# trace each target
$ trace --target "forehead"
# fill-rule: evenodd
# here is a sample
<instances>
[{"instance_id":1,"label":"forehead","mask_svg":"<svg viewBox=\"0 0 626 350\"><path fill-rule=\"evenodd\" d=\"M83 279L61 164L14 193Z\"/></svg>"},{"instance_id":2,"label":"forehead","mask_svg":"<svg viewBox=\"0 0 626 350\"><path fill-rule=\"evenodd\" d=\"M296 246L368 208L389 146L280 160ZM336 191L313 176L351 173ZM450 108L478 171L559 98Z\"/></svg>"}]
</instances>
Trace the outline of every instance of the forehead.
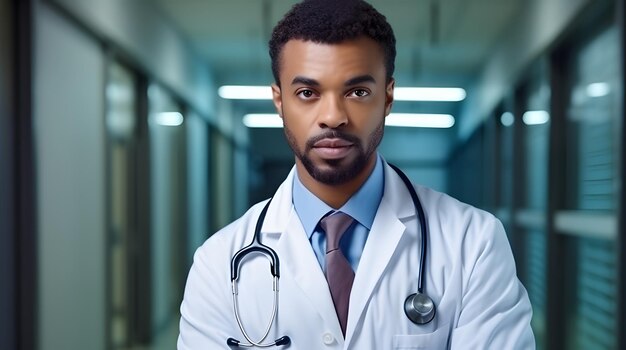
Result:
<instances>
[{"instance_id":1,"label":"forehead","mask_svg":"<svg viewBox=\"0 0 626 350\"><path fill-rule=\"evenodd\" d=\"M280 68L280 79L282 84L289 84L294 77L301 76L318 80L331 79L339 80L366 74L372 75L377 81L384 82L385 68L383 51L379 44L373 40L365 37L345 41L335 44L319 43L301 40L291 40L286 43L281 53Z\"/></svg>"}]
</instances>

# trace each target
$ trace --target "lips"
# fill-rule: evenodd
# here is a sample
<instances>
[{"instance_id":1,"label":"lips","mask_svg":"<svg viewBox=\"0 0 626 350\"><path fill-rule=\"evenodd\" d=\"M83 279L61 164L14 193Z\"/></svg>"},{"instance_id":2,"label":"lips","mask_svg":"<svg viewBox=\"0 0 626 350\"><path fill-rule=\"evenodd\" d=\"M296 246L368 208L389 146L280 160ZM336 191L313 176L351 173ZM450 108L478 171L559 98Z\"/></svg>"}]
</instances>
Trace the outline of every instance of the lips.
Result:
<instances>
[{"instance_id":1,"label":"lips","mask_svg":"<svg viewBox=\"0 0 626 350\"><path fill-rule=\"evenodd\" d=\"M353 145L353 143L345 140L343 139L335 138L333 139L323 139L314 143L313 147L316 148L333 148L348 147Z\"/></svg>"},{"instance_id":2,"label":"lips","mask_svg":"<svg viewBox=\"0 0 626 350\"><path fill-rule=\"evenodd\" d=\"M313 151L318 154L321 158L326 159L340 159L346 157L353 149L353 143L343 139L335 138L327 139L329 138L317 141L313 145Z\"/></svg>"}]
</instances>

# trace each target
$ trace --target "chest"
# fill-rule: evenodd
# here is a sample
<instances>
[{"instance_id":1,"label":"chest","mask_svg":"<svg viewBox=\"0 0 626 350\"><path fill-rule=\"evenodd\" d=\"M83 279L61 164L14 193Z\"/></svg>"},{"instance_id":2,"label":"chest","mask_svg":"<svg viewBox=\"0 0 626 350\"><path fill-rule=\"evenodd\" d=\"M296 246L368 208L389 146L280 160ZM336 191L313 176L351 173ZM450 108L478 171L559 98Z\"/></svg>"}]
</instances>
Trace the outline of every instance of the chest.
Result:
<instances>
[{"instance_id":1,"label":"chest","mask_svg":"<svg viewBox=\"0 0 626 350\"><path fill-rule=\"evenodd\" d=\"M373 286L367 286L372 282L371 269L366 264L357 270L351 297L347 339L343 339L336 317L327 284L322 271L311 249L281 254L284 250L276 246L281 258L277 316L273 323L268 339L275 339L285 335L291 336L293 349L327 348L346 349L364 349L369 348L392 349L396 348L409 349L445 348L455 319L458 315L460 283L454 262L440 257L431 257L427 259L428 268L424 280L427 294L433 299L437 307L437 313L433 321L425 325L415 325L404 314L404 300L417 290L419 263L419 241L411 235L406 235L398 243L394 253ZM252 338L257 338L263 334L272 315L274 298L273 281L269 269L269 262L262 256L252 256L242 264L238 298L242 322Z\"/></svg>"}]
</instances>

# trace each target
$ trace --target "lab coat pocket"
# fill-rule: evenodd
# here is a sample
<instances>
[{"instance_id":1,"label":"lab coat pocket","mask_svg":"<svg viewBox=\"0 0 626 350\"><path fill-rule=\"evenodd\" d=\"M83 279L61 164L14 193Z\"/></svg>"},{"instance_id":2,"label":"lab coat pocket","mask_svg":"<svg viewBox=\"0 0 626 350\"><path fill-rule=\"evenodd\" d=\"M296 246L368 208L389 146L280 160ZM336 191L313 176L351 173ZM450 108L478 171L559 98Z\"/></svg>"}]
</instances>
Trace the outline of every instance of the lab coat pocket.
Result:
<instances>
[{"instance_id":1,"label":"lab coat pocket","mask_svg":"<svg viewBox=\"0 0 626 350\"><path fill-rule=\"evenodd\" d=\"M431 333L410 335L394 335L393 342L393 349L434 349L439 350L448 348L448 341L449 327L444 326Z\"/></svg>"}]
</instances>

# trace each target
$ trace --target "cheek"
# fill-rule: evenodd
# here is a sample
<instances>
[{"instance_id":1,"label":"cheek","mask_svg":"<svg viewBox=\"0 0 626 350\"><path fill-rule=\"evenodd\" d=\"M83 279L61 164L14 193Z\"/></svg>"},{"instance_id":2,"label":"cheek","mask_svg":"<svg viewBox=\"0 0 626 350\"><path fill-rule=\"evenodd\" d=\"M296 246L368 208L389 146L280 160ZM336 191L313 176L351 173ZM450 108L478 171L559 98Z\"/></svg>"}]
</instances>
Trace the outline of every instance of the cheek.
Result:
<instances>
[{"instance_id":1,"label":"cheek","mask_svg":"<svg viewBox=\"0 0 626 350\"><path fill-rule=\"evenodd\" d=\"M364 137L368 136L379 126L381 122L384 122L384 116L385 112L384 105L378 105L374 106L361 106L360 108L352 110L352 115L355 116L352 121L354 128L359 130L359 131Z\"/></svg>"},{"instance_id":2,"label":"cheek","mask_svg":"<svg viewBox=\"0 0 626 350\"><path fill-rule=\"evenodd\" d=\"M304 124L302 118L298 115L293 112L295 111L289 111L285 108L283 118L284 127L288 130L294 140L300 145L304 144L306 142L307 132L308 128Z\"/></svg>"},{"instance_id":3,"label":"cheek","mask_svg":"<svg viewBox=\"0 0 626 350\"><path fill-rule=\"evenodd\" d=\"M292 106L283 106L283 115L284 123L290 128L291 132L298 136L305 135L311 131L316 124L316 119L313 111L301 108L296 108Z\"/></svg>"}]
</instances>

